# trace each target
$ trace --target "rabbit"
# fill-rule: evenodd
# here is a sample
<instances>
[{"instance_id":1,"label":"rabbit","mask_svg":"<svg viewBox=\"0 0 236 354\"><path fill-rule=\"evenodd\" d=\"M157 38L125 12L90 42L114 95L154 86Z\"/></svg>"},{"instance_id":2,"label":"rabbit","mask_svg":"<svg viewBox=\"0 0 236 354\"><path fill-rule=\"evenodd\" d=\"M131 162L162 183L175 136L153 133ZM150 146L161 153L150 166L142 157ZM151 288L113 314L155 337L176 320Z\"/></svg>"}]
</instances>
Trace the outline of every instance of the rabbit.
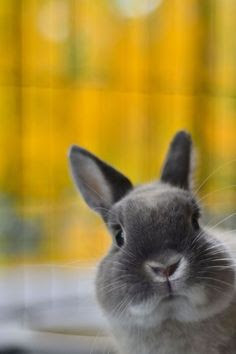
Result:
<instances>
[{"instance_id":1,"label":"rabbit","mask_svg":"<svg viewBox=\"0 0 236 354\"><path fill-rule=\"evenodd\" d=\"M200 220L201 210L193 191L192 183L193 153L192 138L188 132L178 131L172 140L161 174L160 180L143 185L133 186L129 179L109 165L81 147L72 146L69 153L70 169L75 183L89 207L101 215L111 235L112 244L108 253L99 264L96 277L96 291L97 299L108 321L112 333L117 345L117 353L126 354L236 354L236 320L235 269L234 251L236 247L236 236L226 239L225 234L203 227Z\"/></svg>"}]
</instances>

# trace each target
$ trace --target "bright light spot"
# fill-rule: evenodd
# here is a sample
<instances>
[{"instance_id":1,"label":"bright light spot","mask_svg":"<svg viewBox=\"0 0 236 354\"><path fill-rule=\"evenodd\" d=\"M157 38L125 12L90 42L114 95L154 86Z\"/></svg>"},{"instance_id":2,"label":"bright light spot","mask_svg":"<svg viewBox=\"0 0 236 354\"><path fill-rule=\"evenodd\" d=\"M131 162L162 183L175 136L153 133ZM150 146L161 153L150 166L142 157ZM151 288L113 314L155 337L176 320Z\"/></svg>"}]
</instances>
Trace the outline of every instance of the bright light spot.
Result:
<instances>
[{"instance_id":1,"label":"bright light spot","mask_svg":"<svg viewBox=\"0 0 236 354\"><path fill-rule=\"evenodd\" d=\"M61 0L51 1L45 4L41 8L38 17L38 28L41 34L48 39L56 42L60 42L66 40L69 35L69 13L68 2Z\"/></svg>"},{"instance_id":2,"label":"bright light spot","mask_svg":"<svg viewBox=\"0 0 236 354\"><path fill-rule=\"evenodd\" d=\"M116 0L116 2L117 6L122 14L127 17L138 17L147 15L153 11L160 5L163 0Z\"/></svg>"}]
</instances>

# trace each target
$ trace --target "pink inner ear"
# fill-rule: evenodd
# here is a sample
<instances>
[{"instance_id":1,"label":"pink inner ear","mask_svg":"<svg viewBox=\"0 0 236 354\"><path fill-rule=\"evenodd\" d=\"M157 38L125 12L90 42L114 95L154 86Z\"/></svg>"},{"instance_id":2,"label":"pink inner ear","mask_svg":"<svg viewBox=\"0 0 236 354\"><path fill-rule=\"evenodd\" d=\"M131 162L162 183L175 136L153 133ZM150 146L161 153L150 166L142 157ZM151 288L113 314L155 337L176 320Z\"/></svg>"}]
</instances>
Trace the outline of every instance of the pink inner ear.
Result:
<instances>
[{"instance_id":1,"label":"pink inner ear","mask_svg":"<svg viewBox=\"0 0 236 354\"><path fill-rule=\"evenodd\" d=\"M94 176L89 176L86 183L87 183L87 186L93 196L94 201L96 204L98 199L100 201L99 204L99 205L103 204L107 205L109 204L110 205L112 201L111 198L111 194L108 185L105 184L105 183L98 179Z\"/></svg>"},{"instance_id":2,"label":"pink inner ear","mask_svg":"<svg viewBox=\"0 0 236 354\"><path fill-rule=\"evenodd\" d=\"M70 150L69 155L69 159L73 178L75 183L88 205L93 209L97 211L98 207L101 207L109 209L113 203L119 200L132 188L132 185L128 178L100 159L88 151L75 145L73 145Z\"/></svg>"},{"instance_id":3,"label":"pink inner ear","mask_svg":"<svg viewBox=\"0 0 236 354\"><path fill-rule=\"evenodd\" d=\"M77 170L77 175L75 176L76 182L79 188L85 199L92 208L96 208L102 205L105 207L109 207L112 203L112 195L108 184L102 173L96 163L87 157L82 155L79 158Z\"/></svg>"}]
</instances>

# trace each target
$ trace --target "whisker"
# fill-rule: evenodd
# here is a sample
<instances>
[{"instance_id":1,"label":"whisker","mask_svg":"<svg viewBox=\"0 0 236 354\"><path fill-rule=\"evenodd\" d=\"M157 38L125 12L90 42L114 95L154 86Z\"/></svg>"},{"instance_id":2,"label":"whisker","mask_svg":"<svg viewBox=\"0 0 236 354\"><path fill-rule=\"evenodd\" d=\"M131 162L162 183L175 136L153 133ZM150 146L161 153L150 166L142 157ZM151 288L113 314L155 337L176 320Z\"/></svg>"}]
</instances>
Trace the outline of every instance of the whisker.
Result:
<instances>
[{"instance_id":1,"label":"whisker","mask_svg":"<svg viewBox=\"0 0 236 354\"><path fill-rule=\"evenodd\" d=\"M128 280L126 281L129 282L135 278L131 275L121 275L119 276L118 276L116 280L111 283L105 285L101 288L100 289L102 290L108 288L113 287L117 285L121 285L120 284L124 285L124 280Z\"/></svg>"},{"instance_id":2,"label":"whisker","mask_svg":"<svg viewBox=\"0 0 236 354\"><path fill-rule=\"evenodd\" d=\"M214 268L223 270L226 269L232 269L233 270L234 269L233 265L222 266L220 265L213 265L211 266L207 266L207 270L208 269Z\"/></svg>"},{"instance_id":3,"label":"whisker","mask_svg":"<svg viewBox=\"0 0 236 354\"><path fill-rule=\"evenodd\" d=\"M197 276L196 278L204 280L209 280L217 282L228 287L230 287L234 288L235 287L231 284L220 279L210 277L204 276L201 277Z\"/></svg>"},{"instance_id":4,"label":"whisker","mask_svg":"<svg viewBox=\"0 0 236 354\"><path fill-rule=\"evenodd\" d=\"M122 270L122 268L126 270L128 269L123 267L127 267L129 265L134 265L134 263L132 263L127 259L126 258L122 264L121 262L114 260L115 261L109 260L104 260L105 263L110 263L111 265L116 264L122 267L121 268ZM119 269L118 267L117 269Z\"/></svg>"},{"instance_id":5,"label":"whisker","mask_svg":"<svg viewBox=\"0 0 236 354\"><path fill-rule=\"evenodd\" d=\"M204 286L210 289L211 290L212 290L216 291L222 295L225 295L225 293L222 288L220 288L214 285L214 286L211 284L204 284Z\"/></svg>"},{"instance_id":6,"label":"whisker","mask_svg":"<svg viewBox=\"0 0 236 354\"><path fill-rule=\"evenodd\" d=\"M216 249L221 250L222 253L222 246L219 242L218 244L215 244L211 246L207 247L207 251L213 250ZM223 247L227 248L228 247L232 245L235 245L236 247L236 240L232 241L224 243L223 242ZM227 250L228 252L228 249Z\"/></svg>"},{"instance_id":7,"label":"whisker","mask_svg":"<svg viewBox=\"0 0 236 354\"><path fill-rule=\"evenodd\" d=\"M233 213L224 218L211 227L209 229L206 225L205 227L205 231L203 228L201 231L194 239L192 243L193 244L200 240L203 234L209 232L213 230L219 225L223 223L225 221L236 215L236 212L233 212Z\"/></svg>"},{"instance_id":8,"label":"whisker","mask_svg":"<svg viewBox=\"0 0 236 354\"><path fill-rule=\"evenodd\" d=\"M109 289L105 291L106 293L107 294L108 294L115 291L125 288L126 288L126 285L122 284L124 285L120 285Z\"/></svg>"},{"instance_id":9,"label":"whisker","mask_svg":"<svg viewBox=\"0 0 236 354\"><path fill-rule=\"evenodd\" d=\"M199 200L199 198L197 199L199 204L201 202L204 200L209 196L215 193L226 190L231 188L235 188L236 186L236 184L232 184L232 185L217 189L206 194L202 197Z\"/></svg>"},{"instance_id":10,"label":"whisker","mask_svg":"<svg viewBox=\"0 0 236 354\"><path fill-rule=\"evenodd\" d=\"M123 307L123 311L122 309L119 315L119 318L121 318L122 314L127 310L128 306L132 303L133 299L132 297L128 302L128 298L127 300Z\"/></svg>"},{"instance_id":11,"label":"whisker","mask_svg":"<svg viewBox=\"0 0 236 354\"><path fill-rule=\"evenodd\" d=\"M126 297L122 299L115 307L112 311L112 314L115 315L119 313L120 308L122 308L122 307L127 301L127 297Z\"/></svg>"},{"instance_id":12,"label":"whisker","mask_svg":"<svg viewBox=\"0 0 236 354\"><path fill-rule=\"evenodd\" d=\"M135 255L131 253L131 252L126 249L125 251L124 248L120 248L119 246L115 245L114 245L120 252L125 254L126 256L131 257L132 261L133 259L136 260L136 259ZM137 264L133 262L134 266L135 265ZM130 262L132 263L131 260Z\"/></svg>"},{"instance_id":13,"label":"whisker","mask_svg":"<svg viewBox=\"0 0 236 354\"><path fill-rule=\"evenodd\" d=\"M215 258L210 257L206 258L198 262L199 265L204 264L206 264L206 262L212 262L216 263L221 262L230 262L230 263L233 267L235 263L234 260L235 259L229 258Z\"/></svg>"},{"instance_id":14,"label":"whisker","mask_svg":"<svg viewBox=\"0 0 236 354\"><path fill-rule=\"evenodd\" d=\"M201 183L198 187L197 190L194 191L194 194L197 194L200 190L211 177L221 169L226 166L232 163L236 162L236 159L232 159L232 160L226 162L221 165L211 172Z\"/></svg>"}]
</instances>

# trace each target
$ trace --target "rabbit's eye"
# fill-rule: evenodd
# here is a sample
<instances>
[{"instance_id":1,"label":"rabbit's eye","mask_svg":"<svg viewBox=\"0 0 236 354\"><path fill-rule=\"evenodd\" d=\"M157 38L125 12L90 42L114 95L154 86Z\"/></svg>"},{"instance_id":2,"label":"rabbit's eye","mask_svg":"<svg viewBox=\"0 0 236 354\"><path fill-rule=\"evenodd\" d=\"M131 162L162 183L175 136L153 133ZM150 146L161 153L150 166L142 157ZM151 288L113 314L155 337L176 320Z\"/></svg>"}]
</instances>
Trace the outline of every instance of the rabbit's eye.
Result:
<instances>
[{"instance_id":1,"label":"rabbit's eye","mask_svg":"<svg viewBox=\"0 0 236 354\"><path fill-rule=\"evenodd\" d=\"M122 247L124 243L124 233L122 229L120 227L120 229L116 231L115 238L116 242L118 247Z\"/></svg>"},{"instance_id":2,"label":"rabbit's eye","mask_svg":"<svg viewBox=\"0 0 236 354\"><path fill-rule=\"evenodd\" d=\"M199 226L198 217L195 215L193 215L192 218L192 223L193 227L195 230L199 230L200 227Z\"/></svg>"}]
</instances>

